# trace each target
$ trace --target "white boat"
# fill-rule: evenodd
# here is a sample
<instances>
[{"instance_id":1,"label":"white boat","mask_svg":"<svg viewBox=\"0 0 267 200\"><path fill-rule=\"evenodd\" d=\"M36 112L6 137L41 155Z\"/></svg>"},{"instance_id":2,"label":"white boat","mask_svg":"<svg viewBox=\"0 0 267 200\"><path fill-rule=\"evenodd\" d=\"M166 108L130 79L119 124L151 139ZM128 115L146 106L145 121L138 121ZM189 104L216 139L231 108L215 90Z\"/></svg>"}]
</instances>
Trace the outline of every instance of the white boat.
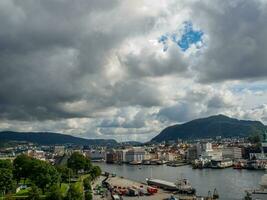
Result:
<instances>
[{"instance_id":1,"label":"white boat","mask_svg":"<svg viewBox=\"0 0 267 200\"><path fill-rule=\"evenodd\" d=\"M147 178L146 180L148 185L151 185L156 186L162 188L166 190L177 191L178 193L189 194L195 194L196 192L196 191L191 185L188 181L187 179L183 179L179 180L175 183L163 180L150 178Z\"/></svg>"}]
</instances>

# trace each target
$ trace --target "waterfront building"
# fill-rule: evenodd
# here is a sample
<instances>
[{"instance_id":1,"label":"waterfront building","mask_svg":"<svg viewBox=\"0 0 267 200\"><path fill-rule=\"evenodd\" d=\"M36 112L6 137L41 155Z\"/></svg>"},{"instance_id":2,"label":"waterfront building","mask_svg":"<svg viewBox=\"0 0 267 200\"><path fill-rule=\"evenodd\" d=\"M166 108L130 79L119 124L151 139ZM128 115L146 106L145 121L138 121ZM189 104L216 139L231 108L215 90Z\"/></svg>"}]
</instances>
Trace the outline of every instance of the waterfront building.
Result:
<instances>
[{"instance_id":1,"label":"waterfront building","mask_svg":"<svg viewBox=\"0 0 267 200\"><path fill-rule=\"evenodd\" d=\"M134 148L130 149L126 152L126 162L130 163L131 162L139 162L144 160L145 156L145 150L143 148L139 147L132 147Z\"/></svg>"},{"instance_id":2,"label":"waterfront building","mask_svg":"<svg viewBox=\"0 0 267 200\"><path fill-rule=\"evenodd\" d=\"M107 152L106 153L106 163L116 163L118 160L117 154L115 150L111 150Z\"/></svg>"},{"instance_id":3,"label":"waterfront building","mask_svg":"<svg viewBox=\"0 0 267 200\"><path fill-rule=\"evenodd\" d=\"M197 146L195 145L193 146L189 148L188 147L187 154L187 158L188 162L191 162L195 160L196 158L197 160L199 156L198 155Z\"/></svg>"},{"instance_id":4,"label":"waterfront building","mask_svg":"<svg viewBox=\"0 0 267 200\"><path fill-rule=\"evenodd\" d=\"M227 158L235 160L243 158L242 157L242 149L238 147L226 147L222 148L222 156L223 158Z\"/></svg>"},{"instance_id":5,"label":"waterfront building","mask_svg":"<svg viewBox=\"0 0 267 200\"><path fill-rule=\"evenodd\" d=\"M126 153L129 151L126 149L120 149L122 150L117 150L117 156L118 162L123 163L127 162L126 161Z\"/></svg>"},{"instance_id":6,"label":"waterfront building","mask_svg":"<svg viewBox=\"0 0 267 200\"><path fill-rule=\"evenodd\" d=\"M93 150L84 150L85 155L93 161L100 161L105 159L105 152L102 150L95 150L91 149Z\"/></svg>"}]
</instances>

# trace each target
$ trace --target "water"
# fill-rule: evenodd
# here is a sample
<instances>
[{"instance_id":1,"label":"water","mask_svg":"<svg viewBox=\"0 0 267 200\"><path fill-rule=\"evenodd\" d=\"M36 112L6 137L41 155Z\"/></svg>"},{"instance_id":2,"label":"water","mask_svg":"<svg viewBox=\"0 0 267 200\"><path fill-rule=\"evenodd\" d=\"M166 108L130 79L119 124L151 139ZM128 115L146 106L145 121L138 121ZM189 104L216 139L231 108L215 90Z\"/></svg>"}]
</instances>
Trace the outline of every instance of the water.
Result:
<instances>
[{"instance_id":1,"label":"water","mask_svg":"<svg viewBox=\"0 0 267 200\"><path fill-rule=\"evenodd\" d=\"M223 169L192 169L191 166L171 167L165 165L153 166L140 166L124 165L120 165L101 163L96 163L101 167L103 171L107 171L139 182L145 182L145 178L150 177L152 172L152 177L166 180L174 182L179 178L187 178L191 183L196 190L198 195L207 195L209 190L213 192L214 188L216 188L220 196L220 200L239 200L243 198L245 194L245 190L259 187L259 183L261 178L265 172L263 171L237 170L231 168Z\"/></svg>"}]
</instances>

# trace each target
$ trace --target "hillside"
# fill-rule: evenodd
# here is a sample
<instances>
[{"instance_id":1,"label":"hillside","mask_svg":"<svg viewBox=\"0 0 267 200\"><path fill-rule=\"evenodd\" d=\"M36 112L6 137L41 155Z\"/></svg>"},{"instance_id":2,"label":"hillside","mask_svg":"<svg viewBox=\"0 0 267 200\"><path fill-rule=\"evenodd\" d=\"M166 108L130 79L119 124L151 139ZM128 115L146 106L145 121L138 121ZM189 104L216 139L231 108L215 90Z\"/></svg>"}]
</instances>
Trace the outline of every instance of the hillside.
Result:
<instances>
[{"instance_id":1,"label":"hillside","mask_svg":"<svg viewBox=\"0 0 267 200\"><path fill-rule=\"evenodd\" d=\"M0 141L25 141L39 144L44 145L63 144L67 144L88 145L115 145L118 143L114 140L96 139L87 139L75 137L73 136L56 133L46 132L19 132L3 131L5 132L0 132Z\"/></svg>"},{"instance_id":2,"label":"hillside","mask_svg":"<svg viewBox=\"0 0 267 200\"><path fill-rule=\"evenodd\" d=\"M183 124L175 125L166 128L160 132L160 134L153 138L151 141L157 142L180 139L189 139L204 138L220 136L225 137L231 137L236 136L245 137L250 135L254 133L258 133L262 134L267 129L265 125L258 121L240 120L232 118L222 115L216 115L205 118L197 119Z\"/></svg>"}]
</instances>

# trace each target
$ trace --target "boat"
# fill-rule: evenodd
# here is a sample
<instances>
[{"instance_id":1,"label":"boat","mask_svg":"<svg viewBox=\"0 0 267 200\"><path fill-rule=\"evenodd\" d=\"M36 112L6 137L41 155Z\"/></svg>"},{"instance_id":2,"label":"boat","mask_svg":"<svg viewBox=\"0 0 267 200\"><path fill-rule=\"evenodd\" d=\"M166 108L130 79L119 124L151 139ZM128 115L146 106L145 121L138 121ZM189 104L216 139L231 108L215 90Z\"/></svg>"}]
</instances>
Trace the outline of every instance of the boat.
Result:
<instances>
[{"instance_id":1,"label":"boat","mask_svg":"<svg viewBox=\"0 0 267 200\"><path fill-rule=\"evenodd\" d=\"M141 165L143 163L140 161L133 161L128 164L132 165Z\"/></svg>"},{"instance_id":2,"label":"boat","mask_svg":"<svg viewBox=\"0 0 267 200\"><path fill-rule=\"evenodd\" d=\"M178 189L178 191L179 193L188 194L194 195L196 192L196 191L191 185L187 179L180 179L182 180L178 180L176 184Z\"/></svg>"},{"instance_id":3,"label":"boat","mask_svg":"<svg viewBox=\"0 0 267 200\"><path fill-rule=\"evenodd\" d=\"M175 191L179 190L178 189L175 183L163 180L150 178L147 178L146 181L148 185L154 186L162 188L166 190Z\"/></svg>"},{"instance_id":4,"label":"boat","mask_svg":"<svg viewBox=\"0 0 267 200\"><path fill-rule=\"evenodd\" d=\"M146 180L148 185L156 186L162 188L166 190L172 191L176 191L181 194L195 195L196 191L191 185L187 179L181 179L179 180L175 183L163 180L150 178L147 178Z\"/></svg>"},{"instance_id":5,"label":"boat","mask_svg":"<svg viewBox=\"0 0 267 200\"><path fill-rule=\"evenodd\" d=\"M246 191L246 193L245 200L266 200L267 198L267 174L264 174L261 179L260 183L260 187L259 189L249 190L251 191Z\"/></svg>"},{"instance_id":6,"label":"boat","mask_svg":"<svg viewBox=\"0 0 267 200\"><path fill-rule=\"evenodd\" d=\"M226 168L228 167L232 167L233 165L233 161L230 159L225 159L221 160L211 160L211 168L220 169Z\"/></svg>"}]
</instances>

